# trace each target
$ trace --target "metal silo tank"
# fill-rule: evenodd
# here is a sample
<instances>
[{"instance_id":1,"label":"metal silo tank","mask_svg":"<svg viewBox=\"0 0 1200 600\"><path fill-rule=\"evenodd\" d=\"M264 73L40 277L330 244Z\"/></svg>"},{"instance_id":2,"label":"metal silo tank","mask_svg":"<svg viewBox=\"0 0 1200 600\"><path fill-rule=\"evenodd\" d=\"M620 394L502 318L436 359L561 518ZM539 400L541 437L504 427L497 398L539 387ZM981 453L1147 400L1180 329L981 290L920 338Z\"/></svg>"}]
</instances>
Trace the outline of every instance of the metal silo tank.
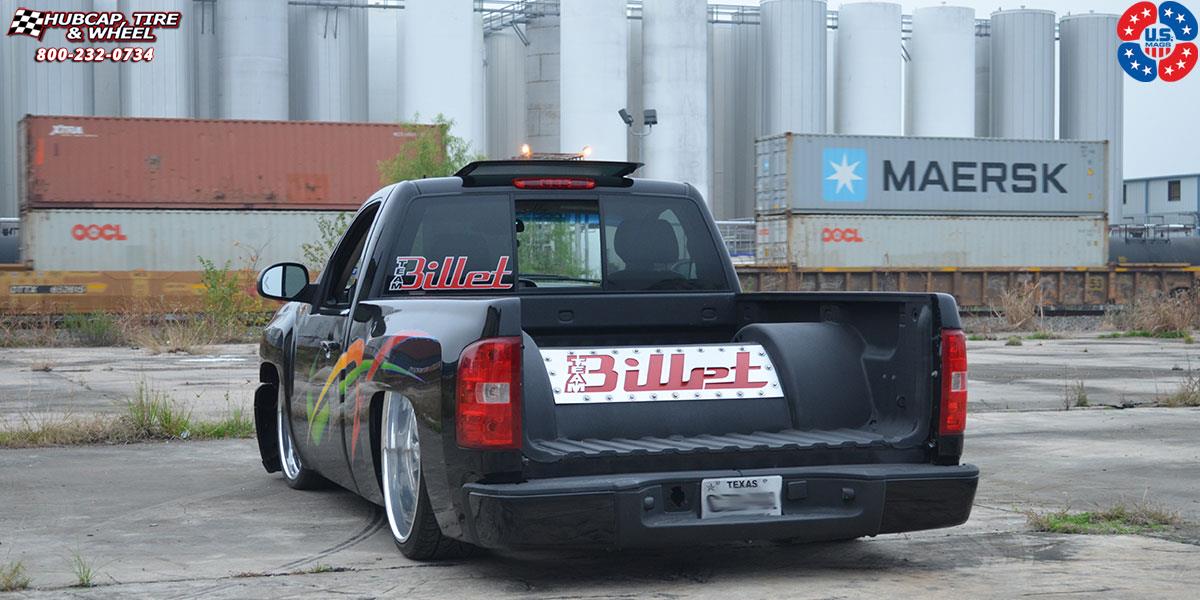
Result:
<instances>
[{"instance_id":1,"label":"metal silo tank","mask_svg":"<svg viewBox=\"0 0 1200 600\"><path fill-rule=\"evenodd\" d=\"M66 41L64 29L49 29L40 42L32 37L20 35L7 36L0 44L5 46L3 60L0 64L0 95L4 96L0 113L0 134L3 138L3 148L0 152L0 216L16 216L20 205L18 183L21 176L18 170L18 123L25 114L86 116L94 114L95 96L94 62L34 62L35 53L39 47L59 47L72 48L80 45ZM39 10L60 12L89 11L94 7L91 0L45 0L32 7ZM9 19L18 8L29 4L18 0L3 0L0 4L0 13Z\"/></svg>"},{"instance_id":2,"label":"metal silo tank","mask_svg":"<svg viewBox=\"0 0 1200 600\"><path fill-rule=\"evenodd\" d=\"M969 137L975 135L975 30L974 9L950 5L915 9L912 18L912 36L908 46L910 59L907 67L906 135L920 136Z\"/></svg>"},{"instance_id":3,"label":"metal silo tank","mask_svg":"<svg viewBox=\"0 0 1200 600\"><path fill-rule=\"evenodd\" d=\"M826 91L827 53L826 2L817 0L765 0L761 5L761 29L765 118L763 134L772 135L785 132L822 133L826 132ZM897 36L899 24L897 17Z\"/></svg>"},{"instance_id":4,"label":"metal silo tank","mask_svg":"<svg viewBox=\"0 0 1200 600\"><path fill-rule=\"evenodd\" d=\"M560 50L561 46L559 16L544 16L527 23L525 30L527 40L525 76L527 112L525 140L534 152L560 153Z\"/></svg>"},{"instance_id":5,"label":"metal silo tank","mask_svg":"<svg viewBox=\"0 0 1200 600\"><path fill-rule=\"evenodd\" d=\"M402 10L385 8L368 8L367 12L368 16L368 51L367 55L368 121L394 123L403 119L400 110L400 50Z\"/></svg>"},{"instance_id":6,"label":"metal silo tank","mask_svg":"<svg viewBox=\"0 0 1200 600\"><path fill-rule=\"evenodd\" d=\"M121 63L105 61L94 64L94 116L121 116ZM93 10L108 12L120 10L119 0L93 0Z\"/></svg>"},{"instance_id":7,"label":"metal silo tank","mask_svg":"<svg viewBox=\"0 0 1200 600\"><path fill-rule=\"evenodd\" d=\"M704 0L656 0L643 4L644 101L646 109L656 109L659 123L643 141L646 167L642 170L647 177L684 181L693 185L707 198L710 185L710 142L708 134L709 111L707 62L708 50L707 5Z\"/></svg>"},{"instance_id":8,"label":"metal silo tank","mask_svg":"<svg viewBox=\"0 0 1200 600\"><path fill-rule=\"evenodd\" d=\"M298 120L361 122L367 120L367 27L366 0L318 0L311 4L289 6L289 66L291 119Z\"/></svg>"},{"instance_id":9,"label":"metal silo tank","mask_svg":"<svg viewBox=\"0 0 1200 600\"><path fill-rule=\"evenodd\" d=\"M754 214L754 142L761 125L761 84L762 72L760 27L742 23L712 23L710 27L711 58L712 162L713 178L710 203L716 219L752 218Z\"/></svg>"},{"instance_id":10,"label":"metal silo tank","mask_svg":"<svg viewBox=\"0 0 1200 600\"><path fill-rule=\"evenodd\" d=\"M625 0L560 0L560 34L563 42L560 48L560 130L562 150L572 153L590 145L592 151L591 158L599 160L625 160L627 155L627 129L616 112L625 107L627 98L628 34Z\"/></svg>"},{"instance_id":11,"label":"metal silo tank","mask_svg":"<svg viewBox=\"0 0 1200 600\"><path fill-rule=\"evenodd\" d=\"M511 27L492 33L485 38L486 56L486 92L488 139L488 158L501 159L515 156L526 139L525 44Z\"/></svg>"},{"instance_id":12,"label":"metal silo tank","mask_svg":"<svg viewBox=\"0 0 1200 600\"><path fill-rule=\"evenodd\" d=\"M213 119L219 117L219 65L216 22L216 4L212 2L197 2L194 8L192 32L194 60L193 89L195 98L194 103L195 117L202 119Z\"/></svg>"},{"instance_id":13,"label":"metal silo tank","mask_svg":"<svg viewBox=\"0 0 1200 600\"><path fill-rule=\"evenodd\" d=\"M1123 73L1114 59L1119 42L1113 34L1116 28L1118 16L1109 14L1082 14L1062 17L1059 24L1061 73L1060 78L1060 123L1062 139L1109 140L1108 181L1108 210L1111 222L1119 222L1121 207L1123 136Z\"/></svg>"},{"instance_id":14,"label":"metal silo tank","mask_svg":"<svg viewBox=\"0 0 1200 600\"><path fill-rule=\"evenodd\" d=\"M147 62L126 62L121 65L121 107L123 116L141 117L191 118L194 114L193 45L190 31L193 26L193 0L120 0L120 9L123 13L168 11L181 13L179 29L159 29L154 32L158 39L151 44L145 43L128 44L134 47L154 47L155 60Z\"/></svg>"},{"instance_id":15,"label":"metal silo tank","mask_svg":"<svg viewBox=\"0 0 1200 600\"><path fill-rule=\"evenodd\" d=\"M219 80L219 104L221 117L231 119L286 120L288 116L288 78L289 68L288 45L288 0L221 0L216 7L216 28L218 32Z\"/></svg>"},{"instance_id":16,"label":"metal silo tank","mask_svg":"<svg viewBox=\"0 0 1200 600\"><path fill-rule=\"evenodd\" d=\"M990 137L990 117L991 111L990 72L991 49L990 22L984 21L982 25L977 25L975 43L975 121L974 136L979 137Z\"/></svg>"},{"instance_id":17,"label":"metal silo tank","mask_svg":"<svg viewBox=\"0 0 1200 600\"><path fill-rule=\"evenodd\" d=\"M1047 10L1020 9L994 12L991 17L991 52L990 71L991 103L990 136L995 137L1030 139L1054 139L1055 13Z\"/></svg>"},{"instance_id":18,"label":"metal silo tank","mask_svg":"<svg viewBox=\"0 0 1200 600\"><path fill-rule=\"evenodd\" d=\"M838 15L838 34L836 88L837 107L835 113L837 133L852 134L898 135L902 132L901 119L902 70L900 21L901 9L899 4L880 2L865 2L841 5Z\"/></svg>"},{"instance_id":19,"label":"metal silo tank","mask_svg":"<svg viewBox=\"0 0 1200 600\"><path fill-rule=\"evenodd\" d=\"M402 115L406 121L419 115L421 122L431 122L439 113L455 122L451 133L469 142L472 152L486 151L482 115L477 112L483 108L478 98L483 92L482 85L477 86L473 70L482 67L476 63L478 45L471 38L479 34L474 17L472 0L406 0L402 41Z\"/></svg>"}]
</instances>

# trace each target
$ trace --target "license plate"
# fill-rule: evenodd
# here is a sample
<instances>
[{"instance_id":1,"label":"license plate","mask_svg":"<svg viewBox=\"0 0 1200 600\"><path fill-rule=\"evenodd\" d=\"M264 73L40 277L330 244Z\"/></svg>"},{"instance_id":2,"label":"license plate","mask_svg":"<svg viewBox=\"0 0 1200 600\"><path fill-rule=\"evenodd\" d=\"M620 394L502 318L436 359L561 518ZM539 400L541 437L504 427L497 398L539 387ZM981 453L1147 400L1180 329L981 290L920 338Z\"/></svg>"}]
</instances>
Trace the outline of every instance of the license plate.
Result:
<instances>
[{"instance_id":1,"label":"license plate","mask_svg":"<svg viewBox=\"0 0 1200 600\"><path fill-rule=\"evenodd\" d=\"M707 518L730 516L781 516L781 502L782 476L757 476L752 477L705 479L701 483L702 505L701 518Z\"/></svg>"},{"instance_id":2,"label":"license plate","mask_svg":"<svg viewBox=\"0 0 1200 600\"><path fill-rule=\"evenodd\" d=\"M783 394L775 369L764 348L757 344L721 344L715 345L601 348L568 349L564 348L540 349L557 405L703 400L756 400L782 398Z\"/></svg>"}]
</instances>

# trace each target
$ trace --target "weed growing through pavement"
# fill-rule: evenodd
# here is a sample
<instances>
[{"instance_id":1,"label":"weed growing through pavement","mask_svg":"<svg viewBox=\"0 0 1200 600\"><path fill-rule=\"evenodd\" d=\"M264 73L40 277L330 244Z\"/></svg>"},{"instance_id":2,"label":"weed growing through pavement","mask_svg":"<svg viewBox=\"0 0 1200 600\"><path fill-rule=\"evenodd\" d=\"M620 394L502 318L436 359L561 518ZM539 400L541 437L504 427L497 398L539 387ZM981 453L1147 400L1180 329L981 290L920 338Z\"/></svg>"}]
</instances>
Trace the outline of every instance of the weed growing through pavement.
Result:
<instances>
[{"instance_id":1,"label":"weed growing through pavement","mask_svg":"<svg viewBox=\"0 0 1200 600\"><path fill-rule=\"evenodd\" d=\"M227 395L228 412L220 419L212 421L194 419L190 408L161 391L155 390L142 381L138 385L133 396L127 403L125 413L118 415L98 415L88 418L78 418L71 416L26 416L18 426L0 428L0 447L32 447L92 444L121 444L160 440L249 438L256 434L252 416L241 407L232 406Z\"/></svg>"},{"instance_id":2,"label":"weed growing through pavement","mask_svg":"<svg viewBox=\"0 0 1200 600\"><path fill-rule=\"evenodd\" d=\"M1035 531L1071 534L1131 534L1161 531L1180 524L1181 520L1177 513L1142 501L1134 505L1117 504L1109 508L1095 511L1073 512L1068 509L1049 512L1025 511L1028 526Z\"/></svg>"},{"instance_id":3,"label":"weed growing through pavement","mask_svg":"<svg viewBox=\"0 0 1200 600\"><path fill-rule=\"evenodd\" d=\"M1006 341L1005 346L1022 346L1024 341L1018 336L1009 336Z\"/></svg>"},{"instance_id":4,"label":"weed growing through pavement","mask_svg":"<svg viewBox=\"0 0 1200 600\"><path fill-rule=\"evenodd\" d=\"M1088 397L1084 382L1079 380L1066 386L1064 392L1064 410L1069 410L1072 408L1084 408L1090 406Z\"/></svg>"},{"instance_id":5,"label":"weed growing through pavement","mask_svg":"<svg viewBox=\"0 0 1200 600\"><path fill-rule=\"evenodd\" d=\"M1156 404L1160 406L1176 408L1181 407L1196 407L1200 406L1200 373L1194 370L1189 367L1177 391L1171 394L1164 396L1158 398Z\"/></svg>"},{"instance_id":6,"label":"weed growing through pavement","mask_svg":"<svg viewBox=\"0 0 1200 600\"><path fill-rule=\"evenodd\" d=\"M76 583L71 587L93 587L95 583L96 572L93 564L84 557L77 551L72 553L69 561L74 575L76 579Z\"/></svg>"},{"instance_id":7,"label":"weed growing through pavement","mask_svg":"<svg viewBox=\"0 0 1200 600\"><path fill-rule=\"evenodd\" d=\"M0 566L0 591L6 592L23 590L29 587L31 580L26 574L23 562L19 561L11 561Z\"/></svg>"}]
</instances>

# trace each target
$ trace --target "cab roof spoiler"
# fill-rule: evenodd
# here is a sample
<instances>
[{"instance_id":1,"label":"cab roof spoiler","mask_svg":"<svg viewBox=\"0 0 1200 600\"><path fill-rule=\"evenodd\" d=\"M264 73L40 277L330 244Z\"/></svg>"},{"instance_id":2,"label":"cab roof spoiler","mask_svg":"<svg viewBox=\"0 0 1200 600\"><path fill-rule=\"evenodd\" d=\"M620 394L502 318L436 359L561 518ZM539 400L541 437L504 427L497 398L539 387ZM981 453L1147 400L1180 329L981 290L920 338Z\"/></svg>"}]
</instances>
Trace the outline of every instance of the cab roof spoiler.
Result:
<instances>
[{"instance_id":1,"label":"cab roof spoiler","mask_svg":"<svg viewBox=\"0 0 1200 600\"><path fill-rule=\"evenodd\" d=\"M633 182L628 176L641 167L642 163L633 162L570 160L503 160L475 161L463 167L455 175L463 180L463 187L511 186L516 179L574 179L595 181L595 186L618 187L629 187Z\"/></svg>"}]
</instances>

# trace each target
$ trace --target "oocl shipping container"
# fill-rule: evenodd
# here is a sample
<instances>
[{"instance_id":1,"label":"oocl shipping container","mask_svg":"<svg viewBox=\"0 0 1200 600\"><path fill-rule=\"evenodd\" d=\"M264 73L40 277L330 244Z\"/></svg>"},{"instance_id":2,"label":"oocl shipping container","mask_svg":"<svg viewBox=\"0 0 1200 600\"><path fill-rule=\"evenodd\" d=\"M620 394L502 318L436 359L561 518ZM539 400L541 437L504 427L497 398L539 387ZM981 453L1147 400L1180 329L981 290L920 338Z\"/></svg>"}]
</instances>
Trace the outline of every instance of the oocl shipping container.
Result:
<instances>
[{"instance_id":1,"label":"oocl shipping container","mask_svg":"<svg viewBox=\"0 0 1200 600\"><path fill-rule=\"evenodd\" d=\"M257 209L355 210L380 186L379 162L410 150L415 137L432 126L389 124L112 118L57 116L28 116L21 122L23 147L22 209L94 208Z\"/></svg>"},{"instance_id":2,"label":"oocl shipping container","mask_svg":"<svg viewBox=\"0 0 1200 600\"><path fill-rule=\"evenodd\" d=\"M1108 259L1106 218L1102 215L1057 217L933 216L884 215L793 215L760 218L757 222L756 263L762 265L789 265L805 268L958 268L1103 267Z\"/></svg>"},{"instance_id":3,"label":"oocl shipping container","mask_svg":"<svg viewBox=\"0 0 1200 600\"><path fill-rule=\"evenodd\" d=\"M841 213L858 214L1099 215L1107 213L1107 143L1101 142L956 138L931 138L788 134L760 139L756 146L756 213L761 214L792 212L815 214Z\"/></svg>"},{"instance_id":4,"label":"oocl shipping container","mask_svg":"<svg viewBox=\"0 0 1200 600\"><path fill-rule=\"evenodd\" d=\"M27 210L23 215L22 254L26 266L37 271L198 271L202 269L201 257L221 267L227 262L234 269L261 267L280 261L304 261L303 244L320 240L319 218L334 219L339 213L325 211L86 209L35 210Z\"/></svg>"}]
</instances>

